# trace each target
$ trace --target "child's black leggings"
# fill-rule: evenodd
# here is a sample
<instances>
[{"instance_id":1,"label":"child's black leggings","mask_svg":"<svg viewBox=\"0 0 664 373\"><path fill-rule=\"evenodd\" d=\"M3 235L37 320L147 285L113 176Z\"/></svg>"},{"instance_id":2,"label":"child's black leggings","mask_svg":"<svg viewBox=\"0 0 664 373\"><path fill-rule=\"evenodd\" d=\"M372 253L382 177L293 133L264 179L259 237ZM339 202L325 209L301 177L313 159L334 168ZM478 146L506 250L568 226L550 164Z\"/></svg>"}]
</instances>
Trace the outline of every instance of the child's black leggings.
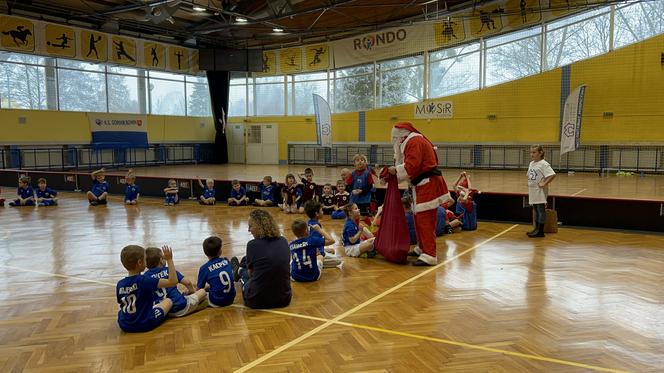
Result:
<instances>
[{"instance_id":1,"label":"child's black leggings","mask_svg":"<svg viewBox=\"0 0 664 373\"><path fill-rule=\"evenodd\" d=\"M536 204L532 205L533 209L535 213L535 219L536 223L541 224L545 224L546 217L545 208L545 204L541 203L543 204Z\"/></svg>"}]
</instances>

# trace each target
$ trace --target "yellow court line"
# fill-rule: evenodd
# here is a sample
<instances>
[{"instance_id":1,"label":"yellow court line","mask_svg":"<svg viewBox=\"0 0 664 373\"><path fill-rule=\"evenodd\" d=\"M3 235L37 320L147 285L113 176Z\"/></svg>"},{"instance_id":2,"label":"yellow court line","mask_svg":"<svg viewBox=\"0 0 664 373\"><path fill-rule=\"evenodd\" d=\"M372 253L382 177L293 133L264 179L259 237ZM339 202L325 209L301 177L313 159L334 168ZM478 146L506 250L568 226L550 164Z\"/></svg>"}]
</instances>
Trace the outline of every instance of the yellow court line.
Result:
<instances>
[{"instance_id":1,"label":"yellow court line","mask_svg":"<svg viewBox=\"0 0 664 373\"><path fill-rule=\"evenodd\" d=\"M341 314L303 335L277 348L240 368L234 372L241 373L253 368L272 357L291 347L322 330L361 309L408 284L438 269L453 260L505 234L518 226L518 223L464 251L445 261L422 272L416 276L412 277L405 281L393 287L355 307Z\"/></svg>"},{"instance_id":2,"label":"yellow court line","mask_svg":"<svg viewBox=\"0 0 664 373\"><path fill-rule=\"evenodd\" d=\"M571 195L572 196L576 196L586 191L588 189L586 188L581 190L580 190L577 192Z\"/></svg>"},{"instance_id":3,"label":"yellow court line","mask_svg":"<svg viewBox=\"0 0 664 373\"><path fill-rule=\"evenodd\" d=\"M291 347L331 325L340 325L395 335L457 346L529 359L549 362L595 370L597 371L622 373L625 371L594 366L576 362L516 352L432 337L415 334L348 322L340 321L342 319L406 285L427 274L495 239L517 227L516 224L484 241L409 279L342 314L333 319L329 319L270 309L257 309L256 311L323 322L324 323L299 337L262 356L235 371L244 372L256 366L283 351ZM0 267L64 278L71 279L111 286L116 286L112 283L53 273L33 270L0 264ZM248 309L245 305L232 304L231 307L242 309Z\"/></svg>"},{"instance_id":4,"label":"yellow court line","mask_svg":"<svg viewBox=\"0 0 664 373\"><path fill-rule=\"evenodd\" d=\"M0 267L13 269L16 270L47 275L62 278L69 279L73 279L81 281L95 283L110 286L115 286L115 284L111 283L94 280L82 278L78 277L46 272L28 269L0 264Z\"/></svg>"},{"instance_id":5,"label":"yellow court line","mask_svg":"<svg viewBox=\"0 0 664 373\"><path fill-rule=\"evenodd\" d=\"M335 322L335 324L358 328L384 333L445 344L458 346L466 348L480 350L495 353L508 355L528 359L554 363L605 372L622 373L628 373L626 371L596 366L548 357L522 353L483 346L433 337L426 336L375 327L366 325L343 322Z\"/></svg>"}]
</instances>

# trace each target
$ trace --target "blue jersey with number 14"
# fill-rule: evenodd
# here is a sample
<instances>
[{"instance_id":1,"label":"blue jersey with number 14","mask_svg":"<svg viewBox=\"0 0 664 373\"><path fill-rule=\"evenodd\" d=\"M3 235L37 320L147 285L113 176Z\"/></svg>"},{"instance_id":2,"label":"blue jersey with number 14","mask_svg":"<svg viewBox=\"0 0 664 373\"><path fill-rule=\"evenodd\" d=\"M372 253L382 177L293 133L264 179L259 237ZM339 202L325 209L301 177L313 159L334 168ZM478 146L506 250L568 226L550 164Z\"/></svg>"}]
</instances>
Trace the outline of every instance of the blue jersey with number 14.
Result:
<instances>
[{"instance_id":1,"label":"blue jersey with number 14","mask_svg":"<svg viewBox=\"0 0 664 373\"><path fill-rule=\"evenodd\" d=\"M198 276L197 287L201 289L207 284L209 284L209 291L208 296L211 303L216 306L226 306L233 303L236 293L233 276L233 271L229 261L225 258L216 257L211 259L206 263L200 267Z\"/></svg>"},{"instance_id":2,"label":"blue jersey with number 14","mask_svg":"<svg viewBox=\"0 0 664 373\"><path fill-rule=\"evenodd\" d=\"M318 237L311 235L310 236L297 239L291 242L289 245L291 256L291 277L296 281L309 282L318 280L320 276L320 270L317 263L316 257L317 253L325 244L325 239L322 237Z\"/></svg>"}]
</instances>

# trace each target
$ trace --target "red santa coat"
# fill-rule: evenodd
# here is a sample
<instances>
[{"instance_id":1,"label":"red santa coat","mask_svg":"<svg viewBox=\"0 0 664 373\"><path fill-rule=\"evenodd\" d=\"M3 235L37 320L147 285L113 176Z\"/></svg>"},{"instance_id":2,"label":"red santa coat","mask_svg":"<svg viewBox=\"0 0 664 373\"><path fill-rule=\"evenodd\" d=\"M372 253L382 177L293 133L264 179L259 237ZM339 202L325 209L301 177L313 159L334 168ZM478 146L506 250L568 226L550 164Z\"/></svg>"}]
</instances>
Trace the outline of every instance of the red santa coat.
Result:
<instances>
[{"instance_id":1,"label":"red santa coat","mask_svg":"<svg viewBox=\"0 0 664 373\"><path fill-rule=\"evenodd\" d=\"M406 138L400 146L403 163L395 165L399 181L408 181L410 184L412 179L416 178L424 173L437 168L438 164L437 155L433 146L425 137L420 134L412 131ZM422 180L412 188L413 194L413 211L416 213L435 209L443 203L451 200L449 192L445 181L442 176L431 176Z\"/></svg>"}]
</instances>

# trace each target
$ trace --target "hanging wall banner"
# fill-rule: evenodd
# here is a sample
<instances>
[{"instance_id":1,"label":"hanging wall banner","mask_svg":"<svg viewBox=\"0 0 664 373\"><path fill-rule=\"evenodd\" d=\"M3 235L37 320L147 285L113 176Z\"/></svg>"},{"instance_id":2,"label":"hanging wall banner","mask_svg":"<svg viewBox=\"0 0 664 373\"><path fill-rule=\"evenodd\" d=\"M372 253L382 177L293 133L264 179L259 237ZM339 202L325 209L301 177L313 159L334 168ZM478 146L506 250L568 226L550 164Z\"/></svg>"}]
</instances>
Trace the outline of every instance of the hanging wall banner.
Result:
<instances>
[{"instance_id":1,"label":"hanging wall banner","mask_svg":"<svg viewBox=\"0 0 664 373\"><path fill-rule=\"evenodd\" d=\"M108 39L106 34L85 30L81 30L80 37L80 54L82 59L95 62L106 62L108 59Z\"/></svg>"},{"instance_id":2,"label":"hanging wall banner","mask_svg":"<svg viewBox=\"0 0 664 373\"><path fill-rule=\"evenodd\" d=\"M561 157L565 153L576 150L580 145L580 137L585 90L586 86L582 85L569 94L565 102L563 116L561 124L561 144L560 153Z\"/></svg>"},{"instance_id":3,"label":"hanging wall banner","mask_svg":"<svg viewBox=\"0 0 664 373\"><path fill-rule=\"evenodd\" d=\"M147 116L143 115L119 114L97 113L88 113L87 115L89 120L93 144L108 144L112 143L117 146L134 147L147 147L148 143L147 130Z\"/></svg>"},{"instance_id":4,"label":"hanging wall banner","mask_svg":"<svg viewBox=\"0 0 664 373\"><path fill-rule=\"evenodd\" d=\"M165 46L159 43L149 42L145 42L143 45L143 57L144 55L143 62L144 60L143 66L147 68L158 69L162 70L166 68L166 57L165 53L166 49Z\"/></svg>"},{"instance_id":5,"label":"hanging wall banner","mask_svg":"<svg viewBox=\"0 0 664 373\"><path fill-rule=\"evenodd\" d=\"M136 43L134 39L127 38L123 37L113 36L111 39L111 61L119 64L135 66L137 57L136 52Z\"/></svg>"},{"instance_id":6,"label":"hanging wall banner","mask_svg":"<svg viewBox=\"0 0 664 373\"><path fill-rule=\"evenodd\" d=\"M263 69L262 74L270 75L271 74L276 74L277 68L276 69L277 61L277 51L263 51Z\"/></svg>"},{"instance_id":7,"label":"hanging wall banner","mask_svg":"<svg viewBox=\"0 0 664 373\"><path fill-rule=\"evenodd\" d=\"M29 20L21 18L0 15L0 46L6 49L20 51L31 52L35 50L35 36L34 23Z\"/></svg>"},{"instance_id":8,"label":"hanging wall banner","mask_svg":"<svg viewBox=\"0 0 664 373\"><path fill-rule=\"evenodd\" d=\"M506 4L506 8L508 12L507 19L507 24L512 28L517 28L523 26L541 22L542 17L540 0L508 0Z\"/></svg>"},{"instance_id":9,"label":"hanging wall banner","mask_svg":"<svg viewBox=\"0 0 664 373\"><path fill-rule=\"evenodd\" d=\"M287 74L294 73L302 71L302 49L298 47L294 48L284 49L280 50L279 59L279 64L281 73Z\"/></svg>"},{"instance_id":10,"label":"hanging wall banner","mask_svg":"<svg viewBox=\"0 0 664 373\"><path fill-rule=\"evenodd\" d=\"M317 130L317 137L318 145L329 148L332 148L332 132L331 111L329 105L325 99L317 94L313 94L314 107Z\"/></svg>"},{"instance_id":11,"label":"hanging wall banner","mask_svg":"<svg viewBox=\"0 0 664 373\"><path fill-rule=\"evenodd\" d=\"M199 71L197 50L188 48L129 37L108 34L88 29L12 16L0 15L0 49L30 53L45 56L63 57L93 62L104 62L184 73Z\"/></svg>"},{"instance_id":12,"label":"hanging wall banner","mask_svg":"<svg viewBox=\"0 0 664 373\"><path fill-rule=\"evenodd\" d=\"M441 22L433 24L435 41L438 47L456 44L465 40L466 38L464 23L464 18L450 18Z\"/></svg>"},{"instance_id":13,"label":"hanging wall banner","mask_svg":"<svg viewBox=\"0 0 664 373\"><path fill-rule=\"evenodd\" d=\"M499 33L503 28L503 23L502 16L507 12L502 4L494 4L492 5L488 5L477 9L472 13L472 17L470 21L470 33L474 38L478 38Z\"/></svg>"},{"instance_id":14,"label":"hanging wall banner","mask_svg":"<svg viewBox=\"0 0 664 373\"><path fill-rule=\"evenodd\" d=\"M414 119L451 119L453 116L453 105L452 101L423 101L425 102L418 103L414 105Z\"/></svg>"},{"instance_id":15,"label":"hanging wall banner","mask_svg":"<svg viewBox=\"0 0 664 373\"><path fill-rule=\"evenodd\" d=\"M74 28L53 24L46 24L45 29L45 49L48 54L54 56L74 58L77 52L76 47L76 33Z\"/></svg>"},{"instance_id":16,"label":"hanging wall banner","mask_svg":"<svg viewBox=\"0 0 664 373\"><path fill-rule=\"evenodd\" d=\"M185 48L172 46L168 48L169 54L169 66L170 70L178 72L189 71L189 51Z\"/></svg>"},{"instance_id":17,"label":"hanging wall banner","mask_svg":"<svg viewBox=\"0 0 664 373\"><path fill-rule=\"evenodd\" d=\"M415 26L407 26L382 30L337 41L331 43L334 51L334 63L335 67L340 67L356 65L360 63L368 62L402 56L417 53L427 49L431 49L435 47L435 39L433 33L433 29L430 24L422 24Z\"/></svg>"},{"instance_id":18,"label":"hanging wall banner","mask_svg":"<svg viewBox=\"0 0 664 373\"><path fill-rule=\"evenodd\" d=\"M329 60L330 59L329 46L324 44L319 45L313 45L305 47L305 64L304 69L311 71L320 70L324 70L328 69L330 65Z\"/></svg>"}]
</instances>

